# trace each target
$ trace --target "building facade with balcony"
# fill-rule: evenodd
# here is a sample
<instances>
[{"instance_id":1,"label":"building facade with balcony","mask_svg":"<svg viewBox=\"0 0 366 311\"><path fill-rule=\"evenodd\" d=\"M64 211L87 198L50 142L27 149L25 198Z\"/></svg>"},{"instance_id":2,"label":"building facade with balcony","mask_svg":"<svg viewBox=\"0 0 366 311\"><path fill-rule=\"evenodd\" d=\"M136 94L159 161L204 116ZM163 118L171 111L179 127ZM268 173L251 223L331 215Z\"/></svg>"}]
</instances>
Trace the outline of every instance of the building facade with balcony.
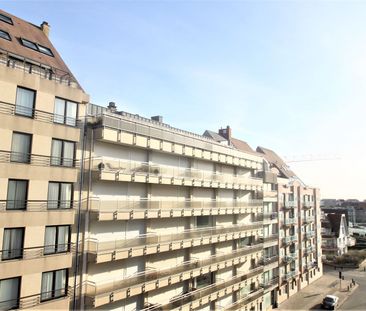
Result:
<instances>
[{"instance_id":1,"label":"building facade with balcony","mask_svg":"<svg viewBox=\"0 0 366 311\"><path fill-rule=\"evenodd\" d=\"M78 116L83 114L88 98L49 40L49 25L44 22L40 27L36 26L0 10L0 310L16 308L55 309L69 309L69 278L72 274L72 252L74 248L71 237L77 203L79 162L78 145L80 138L80 130L78 126Z\"/></svg>"}]
</instances>

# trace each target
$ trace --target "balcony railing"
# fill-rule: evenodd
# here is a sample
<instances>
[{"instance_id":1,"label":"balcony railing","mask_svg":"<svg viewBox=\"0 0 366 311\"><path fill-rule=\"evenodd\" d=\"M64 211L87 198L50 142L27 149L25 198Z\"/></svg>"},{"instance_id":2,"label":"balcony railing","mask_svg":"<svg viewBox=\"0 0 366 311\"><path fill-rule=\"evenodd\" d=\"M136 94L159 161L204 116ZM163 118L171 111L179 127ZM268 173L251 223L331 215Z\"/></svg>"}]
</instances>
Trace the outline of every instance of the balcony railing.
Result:
<instances>
[{"instance_id":1,"label":"balcony railing","mask_svg":"<svg viewBox=\"0 0 366 311\"><path fill-rule=\"evenodd\" d=\"M282 220L282 225L284 226L288 226L295 225L297 222L297 218L289 218Z\"/></svg>"},{"instance_id":2,"label":"balcony railing","mask_svg":"<svg viewBox=\"0 0 366 311\"><path fill-rule=\"evenodd\" d=\"M0 251L0 262L6 262L10 260L22 260L33 259L47 256L63 254L74 251L74 244L70 243L65 244L49 245L37 247L33 247L18 249L4 249Z\"/></svg>"},{"instance_id":3,"label":"balcony railing","mask_svg":"<svg viewBox=\"0 0 366 311\"><path fill-rule=\"evenodd\" d=\"M324 250L332 251L334 250L338 250L338 246L334 244L326 244L328 245L323 245L320 247Z\"/></svg>"},{"instance_id":4,"label":"balcony railing","mask_svg":"<svg viewBox=\"0 0 366 311\"><path fill-rule=\"evenodd\" d=\"M45 211L65 211L73 209L77 206L78 202L74 201L63 200L57 201L59 200L0 200L0 213L5 211L9 212L26 211L36 212Z\"/></svg>"},{"instance_id":5,"label":"balcony railing","mask_svg":"<svg viewBox=\"0 0 366 311\"><path fill-rule=\"evenodd\" d=\"M304 222L302 223L307 223L314 222L315 221L315 217L313 216L308 216L304 217L302 221Z\"/></svg>"},{"instance_id":6,"label":"balcony railing","mask_svg":"<svg viewBox=\"0 0 366 311\"><path fill-rule=\"evenodd\" d=\"M225 239L234 239L234 236L228 236L231 234L239 233L243 231L262 228L263 223L261 222L247 224L235 225L228 227L216 227L196 228L183 231L179 233L167 234L160 235L153 233L142 235L132 238L105 242L89 239L89 252L93 254L97 254L114 253L119 250L130 249L136 247L141 247L143 248L150 245L156 245L176 243L180 243L186 239L189 243L194 243L194 240L198 239L207 238L211 239L215 236L225 235Z\"/></svg>"},{"instance_id":7,"label":"balcony railing","mask_svg":"<svg viewBox=\"0 0 366 311\"><path fill-rule=\"evenodd\" d=\"M223 309L226 310L236 310L241 308L242 307L243 307L249 303L261 297L262 297L264 289L260 287L253 290L244 297L241 298L236 302Z\"/></svg>"},{"instance_id":8,"label":"balcony railing","mask_svg":"<svg viewBox=\"0 0 366 311\"><path fill-rule=\"evenodd\" d=\"M297 254L295 253L291 253L287 255L286 254L283 258L283 260L285 263L289 263L295 261L297 258Z\"/></svg>"},{"instance_id":9,"label":"balcony railing","mask_svg":"<svg viewBox=\"0 0 366 311\"><path fill-rule=\"evenodd\" d=\"M170 300L170 302L165 304L159 304L149 308L144 309L141 311L155 311L163 309L164 310L171 310L182 307L185 305L190 305L193 301L197 300L231 286L245 281L263 272L263 268L264 267L260 266L255 268L248 272L241 273L227 280L207 286L185 294L183 294Z\"/></svg>"},{"instance_id":10,"label":"balcony railing","mask_svg":"<svg viewBox=\"0 0 366 311\"><path fill-rule=\"evenodd\" d=\"M79 161L74 159L65 158L50 156L39 155L35 154L21 153L9 151L0 150L0 163L28 164L36 166L47 166L67 168L72 168L79 167Z\"/></svg>"},{"instance_id":11,"label":"balcony railing","mask_svg":"<svg viewBox=\"0 0 366 311\"><path fill-rule=\"evenodd\" d=\"M265 236L267 237L260 236L260 240L264 242L263 243L273 242L278 240L278 234L273 234L270 236Z\"/></svg>"},{"instance_id":12,"label":"balcony railing","mask_svg":"<svg viewBox=\"0 0 366 311\"><path fill-rule=\"evenodd\" d=\"M54 291L44 292L34 295L27 296L21 297L17 299L7 300L0 301L0 310L23 309L33 308L42 303L50 302L57 299L63 299L69 295L72 291L71 287L68 288L55 290Z\"/></svg>"},{"instance_id":13,"label":"balcony railing","mask_svg":"<svg viewBox=\"0 0 366 311\"><path fill-rule=\"evenodd\" d=\"M243 213L244 212L250 212L254 209L262 208L262 200L236 201L219 201L215 200L207 201L184 200L180 201L176 200L168 200L140 199L126 199L104 200L97 197L93 197L90 199L91 205L91 210L100 214L104 214L113 213L113 218L118 219L127 213L128 217L126 218L133 218L141 212L152 211L156 211L160 213L162 211L178 211L182 213L187 210L189 211L205 213L205 211L210 212L216 211L219 214ZM103 217L99 217L100 219L104 219Z\"/></svg>"},{"instance_id":14,"label":"balcony railing","mask_svg":"<svg viewBox=\"0 0 366 311\"><path fill-rule=\"evenodd\" d=\"M306 232L305 233L305 238L308 239L309 239L315 236L315 231L308 231Z\"/></svg>"},{"instance_id":15,"label":"balcony railing","mask_svg":"<svg viewBox=\"0 0 366 311\"><path fill-rule=\"evenodd\" d=\"M314 202L312 201L304 201L303 204L303 208L307 209L310 208L314 207Z\"/></svg>"},{"instance_id":16,"label":"balcony railing","mask_svg":"<svg viewBox=\"0 0 366 311\"><path fill-rule=\"evenodd\" d=\"M243 262L241 257L261 250L263 246L259 244L252 246L248 246L231 252L227 254L217 254L204 259L194 259L176 266L162 269L156 269L152 268L148 270L138 273L124 279L110 280L101 283L89 282L87 286L88 290L87 295L93 297L101 294L110 293L118 291L127 291L132 287L143 286L146 292L148 287L143 285L146 283L153 282L166 280L165 286L186 280L201 274L202 269L206 269L208 271L214 271L219 270L219 266L216 264L221 264L225 267L237 264ZM159 282L159 288L163 287ZM237 259L234 262L233 259Z\"/></svg>"},{"instance_id":17,"label":"balcony railing","mask_svg":"<svg viewBox=\"0 0 366 311\"><path fill-rule=\"evenodd\" d=\"M298 272L294 270L295 271L290 271L286 273L283 275L283 279L284 281L288 281L293 278L295 278L297 276Z\"/></svg>"},{"instance_id":18,"label":"balcony railing","mask_svg":"<svg viewBox=\"0 0 366 311\"><path fill-rule=\"evenodd\" d=\"M290 200L282 202L282 209L286 210L291 209L292 209L297 206L297 201Z\"/></svg>"},{"instance_id":19,"label":"balcony railing","mask_svg":"<svg viewBox=\"0 0 366 311\"><path fill-rule=\"evenodd\" d=\"M25 73L37 75L41 78L54 81L58 83L77 88L81 88L78 83L71 73L65 71L45 64L40 63L36 60L25 58L19 55L14 56L14 53L13 53L1 48L0 51L0 64L18 70L25 72Z\"/></svg>"},{"instance_id":20,"label":"balcony railing","mask_svg":"<svg viewBox=\"0 0 366 311\"><path fill-rule=\"evenodd\" d=\"M63 115L59 115L32 108L17 105L0 101L0 113L4 114L22 116L29 117L39 121L48 123L65 125L75 127L79 125L79 121L75 118L69 117Z\"/></svg>"},{"instance_id":21,"label":"balcony railing","mask_svg":"<svg viewBox=\"0 0 366 311\"><path fill-rule=\"evenodd\" d=\"M287 236L283 238L283 243L286 244L292 243L297 241L297 235L290 235L292 236Z\"/></svg>"},{"instance_id":22,"label":"balcony railing","mask_svg":"<svg viewBox=\"0 0 366 311\"><path fill-rule=\"evenodd\" d=\"M276 212L264 212L263 215L264 220L271 220L278 219L278 213Z\"/></svg>"},{"instance_id":23,"label":"balcony railing","mask_svg":"<svg viewBox=\"0 0 366 311\"><path fill-rule=\"evenodd\" d=\"M116 180L121 180L121 177L126 176L141 176L172 179L173 178L184 181L197 182L214 182L228 184L232 184L262 186L262 179L248 175L237 176L229 174L225 174L217 172L194 169L195 168L186 168L164 165L148 162L141 162L105 157L98 157L93 159L93 169L102 172L111 173L115 175Z\"/></svg>"},{"instance_id":24,"label":"balcony railing","mask_svg":"<svg viewBox=\"0 0 366 311\"><path fill-rule=\"evenodd\" d=\"M264 256L261 261L262 264L263 262L263 265L268 265L278 261L278 255L273 255L271 256Z\"/></svg>"},{"instance_id":25,"label":"balcony railing","mask_svg":"<svg viewBox=\"0 0 366 311\"><path fill-rule=\"evenodd\" d=\"M277 276L275 277L271 278L273 279L266 280L260 283L260 286L266 290L267 289L273 286L278 285L279 279L279 277Z\"/></svg>"}]
</instances>

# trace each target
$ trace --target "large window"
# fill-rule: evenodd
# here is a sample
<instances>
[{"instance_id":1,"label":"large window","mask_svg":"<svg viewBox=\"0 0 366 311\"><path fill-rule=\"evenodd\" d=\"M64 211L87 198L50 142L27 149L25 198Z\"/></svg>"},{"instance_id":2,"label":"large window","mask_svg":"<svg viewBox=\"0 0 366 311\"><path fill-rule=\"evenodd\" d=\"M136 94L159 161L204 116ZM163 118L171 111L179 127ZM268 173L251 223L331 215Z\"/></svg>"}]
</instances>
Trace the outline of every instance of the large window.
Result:
<instances>
[{"instance_id":1,"label":"large window","mask_svg":"<svg viewBox=\"0 0 366 311\"><path fill-rule=\"evenodd\" d=\"M33 117L34 112L35 96L36 95L35 91L27 89L20 87L17 88L16 101L16 105L15 112L17 115L21 115L31 117Z\"/></svg>"},{"instance_id":2,"label":"large window","mask_svg":"<svg viewBox=\"0 0 366 311\"><path fill-rule=\"evenodd\" d=\"M67 226L47 226L45 232L45 247L44 252L45 254L49 254L60 253L69 251L70 237L70 226L66 225Z\"/></svg>"},{"instance_id":3,"label":"large window","mask_svg":"<svg viewBox=\"0 0 366 311\"><path fill-rule=\"evenodd\" d=\"M52 139L51 161L51 165L67 166L70 167L74 166L74 153L75 143L56 139Z\"/></svg>"},{"instance_id":4,"label":"large window","mask_svg":"<svg viewBox=\"0 0 366 311\"><path fill-rule=\"evenodd\" d=\"M1 38L11 41L11 38L8 32L1 30L0 31L0 38Z\"/></svg>"},{"instance_id":5,"label":"large window","mask_svg":"<svg viewBox=\"0 0 366 311\"><path fill-rule=\"evenodd\" d=\"M11 155L10 159L12 162L29 163L30 163L31 157L31 149L32 135L23 133L15 132L13 132L12 141L11 151Z\"/></svg>"},{"instance_id":6,"label":"large window","mask_svg":"<svg viewBox=\"0 0 366 311\"><path fill-rule=\"evenodd\" d=\"M73 199L73 188L72 183L50 182L49 181L48 194L48 199L47 206L48 204L48 209L62 209L71 208Z\"/></svg>"},{"instance_id":7,"label":"large window","mask_svg":"<svg viewBox=\"0 0 366 311\"><path fill-rule=\"evenodd\" d=\"M53 299L67 295L67 269L63 269L61 270L51 271L42 273L41 298L42 301Z\"/></svg>"},{"instance_id":8,"label":"large window","mask_svg":"<svg viewBox=\"0 0 366 311\"><path fill-rule=\"evenodd\" d=\"M6 209L9 210L13 210L26 209L27 201L28 180L12 180L11 178L8 182L7 198L7 202Z\"/></svg>"},{"instance_id":9,"label":"large window","mask_svg":"<svg viewBox=\"0 0 366 311\"><path fill-rule=\"evenodd\" d=\"M77 103L58 98L56 98L55 101L54 118L54 122L69 125L74 126L76 125L77 113Z\"/></svg>"},{"instance_id":10,"label":"large window","mask_svg":"<svg viewBox=\"0 0 366 311\"><path fill-rule=\"evenodd\" d=\"M12 278L0 280L0 310L4 310L17 309L19 304L20 284L20 277L15 277L17 278Z\"/></svg>"},{"instance_id":11,"label":"large window","mask_svg":"<svg viewBox=\"0 0 366 311\"><path fill-rule=\"evenodd\" d=\"M5 228L4 231L3 239L2 260L6 260L13 259L22 258L23 254L24 231L24 228Z\"/></svg>"}]
</instances>

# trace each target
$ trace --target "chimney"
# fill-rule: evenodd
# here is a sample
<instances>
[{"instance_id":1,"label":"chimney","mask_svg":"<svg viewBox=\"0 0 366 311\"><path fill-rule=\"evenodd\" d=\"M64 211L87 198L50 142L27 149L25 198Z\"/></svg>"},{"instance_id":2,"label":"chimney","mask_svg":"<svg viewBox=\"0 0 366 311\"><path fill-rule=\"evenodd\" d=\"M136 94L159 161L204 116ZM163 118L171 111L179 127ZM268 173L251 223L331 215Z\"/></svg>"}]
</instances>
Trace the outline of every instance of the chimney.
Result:
<instances>
[{"instance_id":1,"label":"chimney","mask_svg":"<svg viewBox=\"0 0 366 311\"><path fill-rule=\"evenodd\" d=\"M49 22L43 21L40 27L41 27L41 29L47 37L49 37L50 29L50 27L48 23Z\"/></svg>"},{"instance_id":2,"label":"chimney","mask_svg":"<svg viewBox=\"0 0 366 311\"><path fill-rule=\"evenodd\" d=\"M158 115L159 116L153 116L152 115L151 120L156 121L160 123L163 123L163 117Z\"/></svg>"},{"instance_id":3,"label":"chimney","mask_svg":"<svg viewBox=\"0 0 366 311\"><path fill-rule=\"evenodd\" d=\"M231 140L232 134L230 126L228 126L224 129L220 128L218 134L222 136L227 139L230 144L231 142Z\"/></svg>"},{"instance_id":4,"label":"chimney","mask_svg":"<svg viewBox=\"0 0 366 311\"><path fill-rule=\"evenodd\" d=\"M115 111L116 113L117 109L115 102L109 102L108 107L107 105L107 109L114 113Z\"/></svg>"}]
</instances>

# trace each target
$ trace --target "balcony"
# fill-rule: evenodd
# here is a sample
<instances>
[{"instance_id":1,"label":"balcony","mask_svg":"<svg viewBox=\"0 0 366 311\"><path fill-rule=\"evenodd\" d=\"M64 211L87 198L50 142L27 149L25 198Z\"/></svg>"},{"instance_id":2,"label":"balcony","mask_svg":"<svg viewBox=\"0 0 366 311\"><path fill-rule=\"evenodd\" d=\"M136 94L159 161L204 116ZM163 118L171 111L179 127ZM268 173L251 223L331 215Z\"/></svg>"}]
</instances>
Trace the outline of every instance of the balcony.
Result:
<instances>
[{"instance_id":1,"label":"balcony","mask_svg":"<svg viewBox=\"0 0 366 311\"><path fill-rule=\"evenodd\" d=\"M62 116L64 122L54 122L59 120L61 116L40 110L19 106L17 106L14 104L0 101L0 113L3 114L17 116L21 117L25 115L28 120L30 118L38 121L52 124L57 125L65 125L71 127L79 127L79 121L74 118ZM1 56L0 59L1 61ZM79 128L78 131L79 133Z\"/></svg>"},{"instance_id":2,"label":"balcony","mask_svg":"<svg viewBox=\"0 0 366 311\"><path fill-rule=\"evenodd\" d=\"M186 293L172 299L168 303L156 305L152 307L141 310L144 311L157 311L162 309L165 310L172 310L176 309L183 310L191 310L205 304L209 303L210 301L214 301L223 296L239 290L241 286L244 286L246 280L248 280L262 273L264 268L260 266L255 268L250 271L236 275L227 280L216 283L191 292Z\"/></svg>"},{"instance_id":3,"label":"balcony","mask_svg":"<svg viewBox=\"0 0 366 311\"><path fill-rule=\"evenodd\" d=\"M206 215L225 215L249 213L259 213L262 209L262 200L250 200L246 202L236 201L202 201L186 200L182 201L174 200L160 200L146 199L134 200L130 199L124 200L119 199L113 200L102 200L97 197L90 198L90 208L92 212L96 213L99 221L138 219L181 217L199 216Z\"/></svg>"},{"instance_id":4,"label":"balcony","mask_svg":"<svg viewBox=\"0 0 366 311\"><path fill-rule=\"evenodd\" d=\"M289 254L284 256L283 258L283 262L287 264L288 264L296 260L297 258L297 254L295 253L291 253Z\"/></svg>"},{"instance_id":5,"label":"balcony","mask_svg":"<svg viewBox=\"0 0 366 311\"><path fill-rule=\"evenodd\" d=\"M266 220L277 220L278 218L278 213L276 212L264 212L263 215L263 219Z\"/></svg>"},{"instance_id":6,"label":"balcony","mask_svg":"<svg viewBox=\"0 0 366 311\"><path fill-rule=\"evenodd\" d=\"M296 224L297 224L297 218L288 218L284 220L282 220L282 226L292 226Z\"/></svg>"},{"instance_id":7,"label":"balcony","mask_svg":"<svg viewBox=\"0 0 366 311\"><path fill-rule=\"evenodd\" d=\"M113 296L113 301L129 297L177 283L205 274L236 265L245 262L246 255L261 251L263 246L260 244L254 246L250 246L233 251L227 254L218 254L202 260L194 259L188 262L185 262L177 266L163 269L151 269L134 275L128 278L121 280L109 281L103 284L99 283L88 282L87 287L87 295L93 299L95 305L100 305L108 297Z\"/></svg>"},{"instance_id":8,"label":"balcony","mask_svg":"<svg viewBox=\"0 0 366 311\"><path fill-rule=\"evenodd\" d=\"M304 255L307 256L311 253L315 251L315 248L313 246L309 246L307 247L302 251L304 251Z\"/></svg>"},{"instance_id":9,"label":"balcony","mask_svg":"<svg viewBox=\"0 0 366 311\"><path fill-rule=\"evenodd\" d=\"M74 251L74 244L66 244L52 245L19 249L4 250L0 251L0 279L3 279L11 277L15 275L19 275L19 270L24 274L29 274L38 273L43 271L56 270L71 267L72 261L72 254Z\"/></svg>"},{"instance_id":10,"label":"balcony","mask_svg":"<svg viewBox=\"0 0 366 311\"><path fill-rule=\"evenodd\" d=\"M69 296L72 290L70 286L68 289L57 290L58 297L50 300L44 300L42 299L45 295L54 294L54 292L50 293L49 292L36 294L34 295L26 296L11 300L4 301L0 301L0 307L6 306L5 308L0 310L18 309L22 309L45 310L64 310L69 309Z\"/></svg>"},{"instance_id":11,"label":"balcony","mask_svg":"<svg viewBox=\"0 0 366 311\"><path fill-rule=\"evenodd\" d=\"M277 242L278 240L278 234L273 234L270 236L265 237L261 236L260 239L264 244L267 244L273 242Z\"/></svg>"},{"instance_id":12,"label":"balcony","mask_svg":"<svg viewBox=\"0 0 366 311\"><path fill-rule=\"evenodd\" d=\"M57 83L61 84L75 88L81 88L76 80L70 73L54 67L50 67L49 65L43 64L38 61L26 58L17 54L15 58L13 53L8 51L1 48L0 51L0 64L9 68L24 72L24 73L36 75L43 79L55 81Z\"/></svg>"},{"instance_id":13,"label":"balcony","mask_svg":"<svg viewBox=\"0 0 366 311\"><path fill-rule=\"evenodd\" d=\"M264 289L260 287L261 288L257 288L252 291L244 297L241 298L236 302L232 304L225 308L225 310L239 310L243 307L251 302L255 301L257 299L261 298L263 295Z\"/></svg>"},{"instance_id":14,"label":"balcony","mask_svg":"<svg viewBox=\"0 0 366 311\"><path fill-rule=\"evenodd\" d=\"M46 225L51 223L56 224L74 224L75 210L78 203L74 201L59 201L37 200L0 200L0 227L6 227L10 222L14 227L35 226Z\"/></svg>"},{"instance_id":15,"label":"balcony","mask_svg":"<svg viewBox=\"0 0 366 311\"><path fill-rule=\"evenodd\" d=\"M264 190L263 193L263 198L266 199L277 199L274 201L277 201L278 196L278 192L275 190Z\"/></svg>"},{"instance_id":16,"label":"balcony","mask_svg":"<svg viewBox=\"0 0 366 311\"><path fill-rule=\"evenodd\" d=\"M303 224L308 224L315 221L315 217L313 216L307 216L302 219Z\"/></svg>"},{"instance_id":17,"label":"balcony","mask_svg":"<svg viewBox=\"0 0 366 311\"><path fill-rule=\"evenodd\" d=\"M163 235L159 235L152 233L147 234L128 239L104 242L100 242L97 240L88 240L88 249L90 254L95 256L96 263L123 259L131 257L146 255L162 252L169 251L202 245L206 245L223 241L228 241L237 239L244 237L243 232L250 230L262 229L262 222L257 222L248 224L236 225L228 227L220 227L198 228L188 230L178 233Z\"/></svg>"},{"instance_id":18,"label":"balcony","mask_svg":"<svg viewBox=\"0 0 366 311\"><path fill-rule=\"evenodd\" d=\"M290 271L284 274L283 277L282 276L284 282L288 282L292 279L296 277L298 274L298 272L294 270Z\"/></svg>"},{"instance_id":19,"label":"balcony","mask_svg":"<svg viewBox=\"0 0 366 311\"><path fill-rule=\"evenodd\" d=\"M283 243L286 245L296 242L297 242L297 236L295 235L290 235L292 236L287 236L283 238Z\"/></svg>"},{"instance_id":20,"label":"balcony","mask_svg":"<svg viewBox=\"0 0 366 311\"><path fill-rule=\"evenodd\" d=\"M304 233L304 237L306 240L310 239L315 236L315 231L308 231Z\"/></svg>"},{"instance_id":21,"label":"balcony","mask_svg":"<svg viewBox=\"0 0 366 311\"><path fill-rule=\"evenodd\" d=\"M272 279L266 280L260 283L260 285L265 291L268 290L272 289L273 287L278 286L279 281L279 277L277 276L273 277Z\"/></svg>"},{"instance_id":22,"label":"balcony","mask_svg":"<svg viewBox=\"0 0 366 311\"><path fill-rule=\"evenodd\" d=\"M100 180L106 180L150 183L204 187L252 190L262 190L262 179L247 175L238 176L211 171L207 171L190 168L185 168L163 165L150 162L141 162L105 157L98 157L93 159L93 163L92 168L95 173L94 176Z\"/></svg>"},{"instance_id":23,"label":"balcony","mask_svg":"<svg viewBox=\"0 0 366 311\"><path fill-rule=\"evenodd\" d=\"M269 265L273 263L278 262L278 257L279 259L278 255L274 255L270 256L264 256L260 262L264 265Z\"/></svg>"},{"instance_id":24,"label":"balcony","mask_svg":"<svg viewBox=\"0 0 366 311\"><path fill-rule=\"evenodd\" d=\"M290 210L295 208L296 206L297 208L297 201L291 200L287 200L289 201L282 202L282 209L285 210Z\"/></svg>"},{"instance_id":25,"label":"balcony","mask_svg":"<svg viewBox=\"0 0 366 311\"><path fill-rule=\"evenodd\" d=\"M328 251L338 251L338 246L335 244L328 244L324 245L324 243L321 247L323 250Z\"/></svg>"},{"instance_id":26,"label":"balcony","mask_svg":"<svg viewBox=\"0 0 366 311\"><path fill-rule=\"evenodd\" d=\"M309 209L314 207L314 202L312 201L305 201L301 204L303 204L303 209Z\"/></svg>"},{"instance_id":27,"label":"balcony","mask_svg":"<svg viewBox=\"0 0 366 311\"><path fill-rule=\"evenodd\" d=\"M303 273L305 273L312 269L312 268L316 268L317 267L315 263L308 263L304 265L303 265L302 269Z\"/></svg>"}]
</instances>

